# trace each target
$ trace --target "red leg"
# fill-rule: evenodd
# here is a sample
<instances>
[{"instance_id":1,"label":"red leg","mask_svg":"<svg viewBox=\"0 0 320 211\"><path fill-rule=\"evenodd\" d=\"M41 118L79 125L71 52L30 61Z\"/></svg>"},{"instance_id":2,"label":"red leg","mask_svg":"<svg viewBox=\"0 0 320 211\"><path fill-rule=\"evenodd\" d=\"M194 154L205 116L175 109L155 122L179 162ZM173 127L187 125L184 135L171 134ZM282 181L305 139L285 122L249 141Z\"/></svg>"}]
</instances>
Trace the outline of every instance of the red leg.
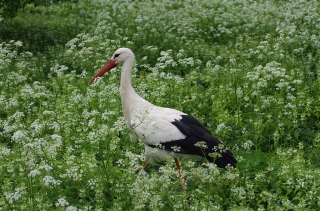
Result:
<instances>
[{"instance_id":1,"label":"red leg","mask_svg":"<svg viewBox=\"0 0 320 211\"><path fill-rule=\"evenodd\" d=\"M182 188L184 192L186 189L186 183L184 175L182 173L181 167L179 162L177 158L174 158L176 165L177 168L179 173L180 179L182 182Z\"/></svg>"},{"instance_id":2,"label":"red leg","mask_svg":"<svg viewBox=\"0 0 320 211\"><path fill-rule=\"evenodd\" d=\"M142 166L143 170L146 170L147 166L148 159L146 159Z\"/></svg>"}]
</instances>

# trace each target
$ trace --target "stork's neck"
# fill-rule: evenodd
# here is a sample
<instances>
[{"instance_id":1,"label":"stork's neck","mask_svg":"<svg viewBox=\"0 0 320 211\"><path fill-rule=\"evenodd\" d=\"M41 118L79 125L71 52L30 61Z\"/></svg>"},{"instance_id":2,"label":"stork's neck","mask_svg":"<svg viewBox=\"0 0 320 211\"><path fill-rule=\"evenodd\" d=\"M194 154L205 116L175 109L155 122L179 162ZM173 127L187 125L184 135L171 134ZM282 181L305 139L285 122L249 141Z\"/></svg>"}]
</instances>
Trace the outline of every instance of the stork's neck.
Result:
<instances>
[{"instance_id":1,"label":"stork's neck","mask_svg":"<svg viewBox=\"0 0 320 211\"><path fill-rule=\"evenodd\" d=\"M136 93L132 86L131 79L131 73L134 62L134 56L133 58L129 58L123 63L122 68L121 76L120 91L121 98L124 115L128 127L130 127L130 117L133 113L139 109L141 109L150 104L150 103L145 100Z\"/></svg>"},{"instance_id":2,"label":"stork's neck","mask_svg":"<svg viewBox=\"0 0 320 211\"><path fill-rule=\"evenodd\" d=\"M120 88L122 100L123 100L123 95L131 94L135 93L135 91L132 86L131 79L131 74L134 62L134 58L129 58L123 63L122 67L121 78Z\"/></svg>"}]
</instances>

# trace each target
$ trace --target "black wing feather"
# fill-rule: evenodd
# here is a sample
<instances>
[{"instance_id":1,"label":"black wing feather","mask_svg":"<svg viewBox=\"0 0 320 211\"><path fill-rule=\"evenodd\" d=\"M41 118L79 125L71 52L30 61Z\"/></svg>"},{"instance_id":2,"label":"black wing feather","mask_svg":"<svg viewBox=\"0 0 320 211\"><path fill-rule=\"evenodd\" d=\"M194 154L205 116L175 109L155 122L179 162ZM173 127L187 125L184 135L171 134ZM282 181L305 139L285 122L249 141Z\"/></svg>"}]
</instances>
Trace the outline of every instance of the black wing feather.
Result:
<instances>
[{"instance_id":1,"label":"black wing feather","mask_svg":"<svg viewBox=\"0 0 320 211\"><path fill-rule=\"evenodd\" d=\"M213 137L210 131L206 128L197 120L193 117L189 115L182 115L182 119L171 122L174 125L185 135L187 136L185 139L169 141L170 142L165 142L161 144L165 150L172 151L172 148L176 146L180 147L180 151L177 153L186 154L191 154L201 156L206 158L210 162L214 162L218 167L225 168L229 164L235 167L237 162L230 150L226 149L219 149L220 144L222 144L217 138ZM218 152L221 156L214 160L209 154L214 152ZM205 142L207 148L201 148L194 145L199 142Z\"/></svg>"}]
</instances>

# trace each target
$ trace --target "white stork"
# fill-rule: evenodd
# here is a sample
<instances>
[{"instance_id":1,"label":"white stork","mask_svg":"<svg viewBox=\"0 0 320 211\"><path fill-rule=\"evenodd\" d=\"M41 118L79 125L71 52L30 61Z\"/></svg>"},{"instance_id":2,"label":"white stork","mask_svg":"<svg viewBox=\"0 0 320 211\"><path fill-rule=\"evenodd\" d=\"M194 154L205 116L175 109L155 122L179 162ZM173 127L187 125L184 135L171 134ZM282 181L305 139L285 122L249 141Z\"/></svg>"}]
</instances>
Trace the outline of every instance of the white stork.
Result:
<instances>
[{"instance_id":1,"label":"white stork","mask_svg":"<svg viewBox=\"0 0 320 211\"><path fill-rule=\"evenodd\" d=\"M217 138L213 137L209 130L204 127L200 122L193 117L180 111L168 108L155 106L138 95L133 88L131 82L131 73L135 58L133 52L127 48L119 48L101 70L91 79L90 84L97 78L116 66L118 64L122 64L120 91L124 116L128 128L132 128L132 136L138 138L144 142L146 157L143 167L145 170L147 162L161 161L169 158L174 159L179 172L180 177L184 182L178 158L184 156L189 156L205 158L210 162L214 162L219 167L224 168L229 165L235 167L237 162L230 150L226 149Z\"/></svg>"}]
</instances>

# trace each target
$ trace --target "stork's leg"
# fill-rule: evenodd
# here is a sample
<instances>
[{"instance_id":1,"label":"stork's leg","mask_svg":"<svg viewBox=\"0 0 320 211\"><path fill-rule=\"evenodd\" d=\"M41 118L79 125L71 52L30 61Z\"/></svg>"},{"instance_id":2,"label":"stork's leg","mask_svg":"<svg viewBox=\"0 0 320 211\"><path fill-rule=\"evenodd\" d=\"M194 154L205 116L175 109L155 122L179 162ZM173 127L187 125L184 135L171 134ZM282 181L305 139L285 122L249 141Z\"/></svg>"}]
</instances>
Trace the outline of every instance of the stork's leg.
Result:
<instances>
[{"instance_id":1,"label":"stork's leg","mask_svg":"<svg viewBox=\"0 0 320 211\"><path fill-rule=\"evenodd\" d=\"M142 166L143 170L146 170L147 166L148 159L146 159Z\"/></svg>"},{"instance_id":2,"label":"stork's leg","mask_svg":"<svg viewBox=\"0 0 320 211\"><path fill-rule=\"evenodd\" d=\"M177 168L179 173L180 179L182 183L182 188L184 192L186 189L186 183L184 175L182 173L181 167L179 162L177 158L174 158L176 165Z\"/></svg>"}]
</instances>

